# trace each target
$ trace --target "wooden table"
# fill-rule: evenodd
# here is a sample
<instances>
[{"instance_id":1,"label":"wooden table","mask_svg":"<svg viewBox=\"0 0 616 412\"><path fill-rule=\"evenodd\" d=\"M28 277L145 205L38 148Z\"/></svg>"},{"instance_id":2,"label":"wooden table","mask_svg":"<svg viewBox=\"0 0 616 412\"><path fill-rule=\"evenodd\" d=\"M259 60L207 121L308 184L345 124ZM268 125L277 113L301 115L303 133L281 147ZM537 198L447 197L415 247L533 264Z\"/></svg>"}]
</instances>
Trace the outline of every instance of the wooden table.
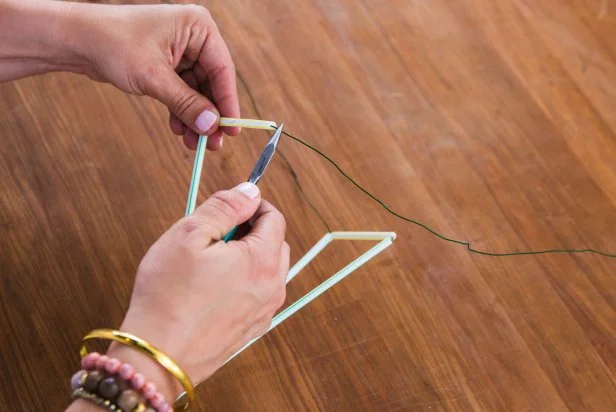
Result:
<instances>
[{"instance_id":1,"label":"wooden table","mask_svg":"<svg viewBox=\"0 0 616 412\"><path fill-rule=\"evenodd\" d=\"M461 0L457 1L345 0L229 0L208 4L236 58L243 116L285 122L285 128L331 155L343 169L395 210L453 238L471 241L475 248L493 252L559 248L595 248L616 252L616 3L606 0ZM329 230L395 230L399 236L395 245L238 357L198 388L202 411L406 410L616 411L616 260L583 253L497 258L470 254L464 246L444 242L424 230L389 215L310 150L286 138L261 185L265 196L286 214L293 262ZM149 246L183 213L193 156L168 129L166 109L153 100L125 95L112 87L69 74L56 74L0 85L0 305L0 405L22 411L61 410L68 402L69 376L77 367L79 339L92 327L118 327L126 308L136 267ZM200 199L244 180L268 134L248 130L239 137L227 139L223 151L207 155ZM289 303L369 247L343 242L334 244L288 287Z\"/></svg>"}]
</instances>

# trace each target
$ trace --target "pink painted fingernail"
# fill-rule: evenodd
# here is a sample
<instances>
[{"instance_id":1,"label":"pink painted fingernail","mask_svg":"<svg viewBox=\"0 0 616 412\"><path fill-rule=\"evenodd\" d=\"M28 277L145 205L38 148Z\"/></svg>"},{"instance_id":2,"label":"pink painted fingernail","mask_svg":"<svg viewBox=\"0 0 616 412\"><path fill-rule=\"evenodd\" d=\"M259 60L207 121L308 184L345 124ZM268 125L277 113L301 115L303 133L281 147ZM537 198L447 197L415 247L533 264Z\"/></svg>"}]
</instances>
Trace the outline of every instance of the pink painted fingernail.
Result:
<instances>
[{"instance_id":1,"label":"pink painted fingernail","mask_svg":"<svg viewBox=\"0 0 616 412\"><path fill-rule=\"evenodd\" d=\"M203 133L207 132L216 122L217 116L213 111L205 110L198 116L195 122L195 127Z\"/></svg>"},{"instance_id":2,"label":"pink painted fingernail","mask_svg":"<svg viewBox=\"0 0 616 412\"><path fill-rule=\"evenodd\" d=\"M247 196L252 199L256 198L259 194L260 193L259 189L255 184L248 182L244 182L236 187L235 189L241 192Z\"/></svg>"}]
</instances>

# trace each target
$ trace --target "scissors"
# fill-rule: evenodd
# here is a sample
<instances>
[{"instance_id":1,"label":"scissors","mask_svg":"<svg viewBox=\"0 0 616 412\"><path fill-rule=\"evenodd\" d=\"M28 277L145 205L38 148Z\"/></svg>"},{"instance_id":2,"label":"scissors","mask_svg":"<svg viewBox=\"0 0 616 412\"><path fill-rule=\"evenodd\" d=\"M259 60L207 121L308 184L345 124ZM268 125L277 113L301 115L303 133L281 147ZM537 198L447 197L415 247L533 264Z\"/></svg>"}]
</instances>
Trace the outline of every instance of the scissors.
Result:
<instances>
[{"instance_id":1,"label":"scissors","mask_svg":"<svg viewBox=\"0 0 616 412\"><path fill-rule=\"evenodd\" d=\"M284 124L281 124L265 146L260 156L255 165L253 170L247 181L256 185L259 182L276 151L276 149L282 133ZM231 240L239 227L235 226L223 239L225 243Z\"/></svg>"}]
</instances>

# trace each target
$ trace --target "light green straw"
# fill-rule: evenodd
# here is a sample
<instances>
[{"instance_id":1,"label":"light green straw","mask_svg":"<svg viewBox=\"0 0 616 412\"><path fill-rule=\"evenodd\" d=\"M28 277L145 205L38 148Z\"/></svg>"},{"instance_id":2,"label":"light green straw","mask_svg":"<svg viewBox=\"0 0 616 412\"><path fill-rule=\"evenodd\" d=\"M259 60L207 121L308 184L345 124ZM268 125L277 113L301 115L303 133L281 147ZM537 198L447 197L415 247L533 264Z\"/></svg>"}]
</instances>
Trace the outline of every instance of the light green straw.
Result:
<instances>
[{"instance_id":1,"label":"light green straw","mask_svg":"<svg viewBox=\"0 0 616 412\"><path fill-rule=\"evenodd\" d=\"M342 269L282 311L272 319L270 327L266 333L273 329L339 282L380 253L392 244L396 237L395 232L335 232L327 234L303 257L291 268L287 276L287 284L333 240L357 240L361 241L370 240L381 240L376 245L350 263ZM264 335L261 335L251 340L229 358L225 364L231 360Z\"/></svg>"},{"instance_id":2,"label":"light green straw","mask_svg":"<svg viewBox=\"0 0 616 412\"><path fill-rule=\"evenodd\" d=\"M193 169L190 185L186 209L185 216L189 216L194 212L196 205L199 186L203 167L203 163L206 150L208 136L200 135L199 137Z\"/></svg>"}]
</instances>

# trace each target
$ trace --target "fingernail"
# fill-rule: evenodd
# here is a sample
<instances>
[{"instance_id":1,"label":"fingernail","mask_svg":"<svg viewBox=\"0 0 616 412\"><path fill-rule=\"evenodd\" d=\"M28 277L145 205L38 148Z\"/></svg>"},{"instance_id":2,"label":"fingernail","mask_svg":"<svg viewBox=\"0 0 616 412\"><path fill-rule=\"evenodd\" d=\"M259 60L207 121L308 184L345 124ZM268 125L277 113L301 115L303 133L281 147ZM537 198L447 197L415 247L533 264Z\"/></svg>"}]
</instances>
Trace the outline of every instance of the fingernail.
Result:
<instances>
[{"instance_id":1,"label":"fingernail","mask_svg":"<svg viewBox=\"0 0 616 412\"><path fill-rule=\"evenodd\" d=\"M217 116L213 111L205 110L198 116L195 122L195 126L200 132L204 133L208 131L216 122Z\"/></svg>"},{"instance_id":2,"label":"fingernail","mask_svg":"<svg viewBox=\"0 0 616 412\"><path fill-rule=\"evenodd\" d=\"M260 191L258 187L255 184L247 182L244 182L236 187L236 189L252 199L256 198L259 195Z\"/></svg>"}]
</instances>

